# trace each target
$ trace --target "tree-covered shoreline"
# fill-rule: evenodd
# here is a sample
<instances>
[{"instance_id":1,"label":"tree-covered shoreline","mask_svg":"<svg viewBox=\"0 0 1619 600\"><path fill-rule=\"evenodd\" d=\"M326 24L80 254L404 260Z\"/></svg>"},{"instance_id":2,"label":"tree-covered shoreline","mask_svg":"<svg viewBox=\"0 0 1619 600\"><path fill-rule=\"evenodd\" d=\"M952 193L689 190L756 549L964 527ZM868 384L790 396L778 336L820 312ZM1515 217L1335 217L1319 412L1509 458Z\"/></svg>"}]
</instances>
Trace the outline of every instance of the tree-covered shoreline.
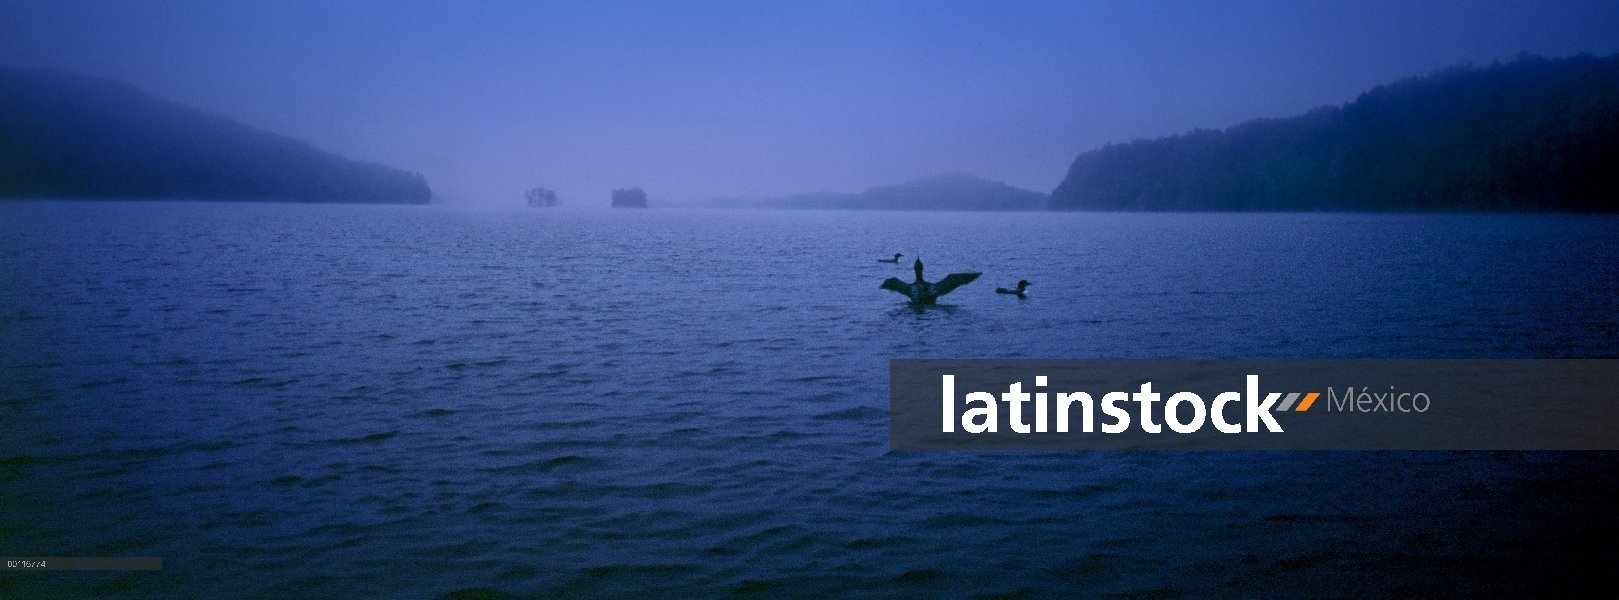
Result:
<instances>
[{"instance_id":1,"label":"tree-covered shoreline","mask_svg":"<svg viewBox=\"0 0 1619 600\"><path fill-rule=\"evenodd\" d=\"M1252 120L1222 131L1200 130L1176 136L1112 145L1081 154L1052 195L1050 207L1055 210L1356 211L1512 211L1619 212L1619 55L1600 58L1584 54L1563 60L1523 56L1507 64L1456 67L1378 87L1341 106L1322 107L1293 118Z\"/></svg>"},{"instance_id":2,"label":"tree-covered shoreline","mask_svg":"<svg viewBox=\"0 0 1619 600\"><path fill-rule=\"evenodd\" d=\"M217 115L154 98L129 85L53 71L0 67L0 198L263 200L268 201L426 204L433 193L421 175L370 162L349 159L310 146L306 142L259 130Z\"/></svg>"}]
</instances>

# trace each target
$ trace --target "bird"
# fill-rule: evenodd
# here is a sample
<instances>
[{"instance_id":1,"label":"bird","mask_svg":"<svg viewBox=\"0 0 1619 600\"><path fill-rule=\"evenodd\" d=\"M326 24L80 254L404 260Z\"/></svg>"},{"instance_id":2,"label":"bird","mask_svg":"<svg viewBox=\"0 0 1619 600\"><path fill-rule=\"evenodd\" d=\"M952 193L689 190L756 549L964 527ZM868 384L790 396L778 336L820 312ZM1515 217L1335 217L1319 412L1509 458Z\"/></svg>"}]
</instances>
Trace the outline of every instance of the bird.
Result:
<instances>
[{"instance_id":1,"label":"bird","mask_svg":"<svg viewBox=\"0 0 1619 600\"><path fill-rule=\"evenodd\" d=\"M1017 284L1016 289L1010 289L997 287L995 291L1000 294L1014 294L1021 298L1025 296L1025 290L1030 283L1025 280L1020 280Z\"/></svg>"},{"instance_id":2,"label":"bird","mask_svg":"<svg viewBox=\"0 0 1619 600\"><path fill-rule=\"evenodd\" d=\"M916 306L935 304L937 297L947 293L978 278L982 273L952 273L936 283L926 282L923 277L923 264L918 257L913 266L917 279L911 283L906 283L898 278L890 277L881 284L880 288L894 291L910 298L909 304Z\"/></svg>"},{"instance_id":3,"label":"bird","mask_svg":"<svg viewBox=\"0 0 1619 600\"><path fill-rule=\"evenodd\" d=\"M896 253L892 259L885 259L881 258L877 259L878 262L891 263L898 263L899 258L904 255L900 253Z\"/></svg>"}]
</instances>

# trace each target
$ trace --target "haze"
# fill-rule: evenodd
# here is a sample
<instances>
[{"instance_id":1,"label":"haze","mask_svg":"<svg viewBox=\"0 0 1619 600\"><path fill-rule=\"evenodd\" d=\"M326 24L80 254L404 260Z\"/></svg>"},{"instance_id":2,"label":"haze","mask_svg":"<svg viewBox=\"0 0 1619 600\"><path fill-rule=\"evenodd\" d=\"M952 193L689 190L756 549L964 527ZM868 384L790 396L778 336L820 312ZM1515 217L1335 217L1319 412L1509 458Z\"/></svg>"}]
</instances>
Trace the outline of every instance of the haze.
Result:
<instances>
[{"instance_id":1,"label":"haze","mask_svg":"<svg viewBox=\"0 0 1619 600\"><path fill-rule=\"evenodd\" d=\"M1078 153L1102 145L1303 112L1318 105L1343 103L1371 87L1457 64L1509 60L1521 52L1551 56L1619 53L1619 2L1275 2L1189 3L820 2L786 5L743 2L672 6L661 3L278 2L252 6L213 2L8 2L0 7L0 63L56 69L133 83L153 95L208 110L333 151L425 174L441 202L512 206L527 188L546 185L572 206L605 206L614 187L641 186L656 203L822 191L854 191L946 171L962 171L1044 193L1054 188Z\"/></svg>"}]
</instances>

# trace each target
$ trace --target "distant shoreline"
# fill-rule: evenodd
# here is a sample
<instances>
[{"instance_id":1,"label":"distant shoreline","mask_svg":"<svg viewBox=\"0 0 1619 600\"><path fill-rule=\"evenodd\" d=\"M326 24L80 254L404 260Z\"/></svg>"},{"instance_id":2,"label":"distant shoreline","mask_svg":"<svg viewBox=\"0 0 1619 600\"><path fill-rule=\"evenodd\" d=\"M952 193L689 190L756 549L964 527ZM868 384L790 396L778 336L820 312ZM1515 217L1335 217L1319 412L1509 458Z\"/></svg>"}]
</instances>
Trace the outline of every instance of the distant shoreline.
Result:
<instances>
[{"instance_id":1,"label":"distant shoreline","mask_svg":"<svg viewBox=\"0 0 1619 600\"><path fill-rule=\"evenodd\" d=\"M47 70L0 67L0 198L206 199L212 201L253 201L331 203L428 204L434 196L422 175L317 149L306 142L250 127L228 118L153 97L124 83Z\"/></svg>"},{"instance_id":2,"label":"distant shoreline","mask_svg":"<svg viewBox=\"0 0 1619 600\"><path fill-rule=\"evenodd\" d=\"M1322 107L1292 118L1252 120L1224 130L1198 130L1175 136L1110 145L1078 155L1063 182L1052 193L1050 207L1057 210L1298 211L1403 212L1407 211L1619 213L1619 54L1600 58L1585 54L1566 59L1527 57L1482 68L1460 66L1374 88L1345 105Z\"/></svg>"},{"instance_id":3,"label":"distant shoreline","mask_svg":"<svg viewBox=\"0 0 1619 600\"><path fill-rule=\"evenodd\" d=\"M1196 214L1223 215L1251 214L1338 215L1493 215L1512 216L1557 215L1611 217L1619 214L1611 212L1527 209L1519 210L1445 209L1357 209L1237 210L1203 209L1167 209L995 210L943 209L911 209L816 207L722 206L695 205L683 203L654 203L647 208L653 212L670 211L820 212L885 213L1052 214ZM100 197L96 198L43 197L0 197L0 205L33 202L86 203L99 202L126 203L151 202L176 202L206 204L222 204L235 203L281 205L401 206L480 210L497 210L503 212L542 214L560 212L624 212L608 206L583 206L547 207L542 210L519 205L443 202L420 203L374 202L346 202L264 199L154 198Z\"/></svg>"}]
</instances>

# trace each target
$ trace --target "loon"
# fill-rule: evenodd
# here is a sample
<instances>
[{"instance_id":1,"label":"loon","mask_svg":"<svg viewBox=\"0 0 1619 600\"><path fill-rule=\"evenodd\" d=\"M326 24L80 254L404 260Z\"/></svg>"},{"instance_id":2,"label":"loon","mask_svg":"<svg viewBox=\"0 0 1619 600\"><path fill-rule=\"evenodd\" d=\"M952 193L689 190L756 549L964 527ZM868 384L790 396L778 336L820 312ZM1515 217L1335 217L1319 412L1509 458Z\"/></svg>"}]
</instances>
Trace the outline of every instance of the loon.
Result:
<instances>
[{"instance_id":1,"label":"loon","mask_svg":"<svg viewBox=\"0 0 1619 600\"><path fill-rule=\"evenodd\" d=\"M918 258L913 266L917 279L911 283L906 283L899 279L892 277L883 281L880 288L898 292L910 298L910 305L934 305L937 298L960 286L971 282L979 277L981 273L953 273L936 283L929 283L923 279L923 264Z\"/></svg>"},{"instance_id":2,"label":"loon","mask_svg":"<svg viewBox=\"0 0 1619 600\"><path fill-rule=\"evenodd\" d=\"M897 263L899 258L904 255L900 253L896 253L892 259L877 259L878 262L891 263Z\"/></svg>"},{"instance_id":3,"label":"loon","mask_svg":"<svg viewBox=\"0 0 1619 600\"><path fill-rule=\"evenodd\" d=\"M995 291L1000 294L1014 294L1020 297L1025 297L1025 289L1030 283L1025 280L1020 280L1017 285L1016 289L1001 288L997 287Z\"/></svg>"}]
</instances>

